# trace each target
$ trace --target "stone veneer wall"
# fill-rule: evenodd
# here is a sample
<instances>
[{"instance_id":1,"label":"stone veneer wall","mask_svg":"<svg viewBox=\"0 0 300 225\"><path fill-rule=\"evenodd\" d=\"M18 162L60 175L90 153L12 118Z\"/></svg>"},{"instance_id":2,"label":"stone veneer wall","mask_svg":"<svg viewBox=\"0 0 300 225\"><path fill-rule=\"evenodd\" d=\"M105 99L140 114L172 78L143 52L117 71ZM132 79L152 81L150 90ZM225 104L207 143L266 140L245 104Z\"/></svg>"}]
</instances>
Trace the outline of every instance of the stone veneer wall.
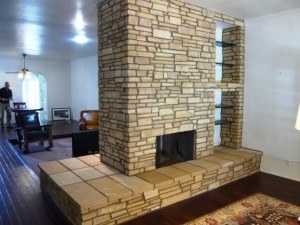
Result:
<instances>
[{"instance_id":1,"label":"stone veneer wall","mask_svg":"<svg viewBox=\"0 0 300 225\"><path fill-rule=\"evenodd\" d=\"M106 0L98 5L99 27L99 74L100 118L100 146L102 161L113 166L119 170L131 175L155 169L156 136L185 131L196 130L195 151L195 158L199 158L213 154L214 102L215 74L215 41L216 20L234 25L244 27L243 21L176 0ZM229 84L225 84L226 89Z\"/></svg>"},{"instance_id":2,"label":"stone veneer wall","mask_svg":"<svg viewBox=\"0 0 300 225\"><path fill-rule=\"evenodd\" d=\"M175 165L149 172L152 177L158 176L163 176L164 179L160 178L156 183L153 188L143 191L135 191L129 196L121 192L117 195L115 195L113 200L101 203L95 203L96 200L90 198L82 199L84 190L78 187L90 181L88 180L83 182L66 185L61 187L52 178L60 173L52 175L42 167L40 174L41 183L44 190L50 195L52 199L70 221L74 225L108 225L119 224L150 212L189 198L219 187L259 171L261 157L261 153L241 150L234 150L233 159L239 163L224 165L218 165L213 163L207 168L200 172L198 166L198 170L192 169L193 173L189 174L187 167L182 167ZM169 172L168 176L159 173L163 169L179 171L176 174ZM243 154L253 155L241 161ZM141 174L137 176L144 178L146 174ZM217 151L224 157L225 152ZM78 199L81 199L82 205L78 204ZM114 175L105 177L110 180ZM218 158L218 163L222 162L222 158ZM52 172L58 169L55 166L55 169L50 169ZM135 189L139 190L138 184ZM73 173L69 171L62 173ZM182 169L187 169L185 173ZM72 193L67 193L72 189Z\"/></svg>"},{"instance_id":3,"label":"stone veneer wall","mask_svg":"<svg viewBox=\"0 0 300 225\"><path fill-rule=\"evenodd\" d=\"M243 102L244 66L244 61L245 31L244 27L237 26L239 27L235 27L223 30L223 41L227 43L231 43L235 45L227 48L223 48L223 63L233 64L233 66L226 67L228 66L223 67L222 83L228 83L239 84L241 85L233 90L223 89L222 92L222 105L234 105L233 109L223 109L221 116L222 120L227 120L233 123L222 125L221 132L221 144L225 146L231 147L240 148L242 143L242 136L243 114Z\"/></svg>"}]
</instances>

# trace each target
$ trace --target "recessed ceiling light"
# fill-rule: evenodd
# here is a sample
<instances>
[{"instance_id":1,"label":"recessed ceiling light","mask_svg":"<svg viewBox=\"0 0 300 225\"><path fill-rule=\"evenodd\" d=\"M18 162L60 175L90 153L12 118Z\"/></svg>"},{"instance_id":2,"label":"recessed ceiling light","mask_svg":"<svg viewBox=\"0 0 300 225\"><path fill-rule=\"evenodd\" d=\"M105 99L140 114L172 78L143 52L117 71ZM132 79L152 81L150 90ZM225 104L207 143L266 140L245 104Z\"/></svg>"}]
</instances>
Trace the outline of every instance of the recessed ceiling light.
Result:
<instances>
[{"instance_id":1,"label":"recessed ceiling light","mask_svg":"<svg viewBox=\"0 0 300 225\"><path fill-rule=\"evenodd\" d=\"M77 43L80 44L84 44L88 42L89 40L86 36L82 35L79 35L75 36L72 40Z\"/></svg>"},{"instance_id":2,"label":"recessed ceiling light","mask_svg":"<svg viewBox=\"0 0 300 225\"><path fill-rule=\"evenodd\" d=\"M77 11L76 16L76 17L73 23L74 23L74 25L75 29L79 30L83 30L85 26L85 23L84 22L82 13L79 11Z\"/></svg>"}]
</instances>

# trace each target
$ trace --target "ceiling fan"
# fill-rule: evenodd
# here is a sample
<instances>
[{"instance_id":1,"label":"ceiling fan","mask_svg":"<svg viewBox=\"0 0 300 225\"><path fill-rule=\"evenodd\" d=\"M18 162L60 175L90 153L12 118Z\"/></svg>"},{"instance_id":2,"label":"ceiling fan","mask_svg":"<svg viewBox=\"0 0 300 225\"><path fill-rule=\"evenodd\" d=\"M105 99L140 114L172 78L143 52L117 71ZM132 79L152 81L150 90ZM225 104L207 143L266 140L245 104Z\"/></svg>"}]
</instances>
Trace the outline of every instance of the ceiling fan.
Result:
<instances>
[{"instance_id":1,"label":"ceiling fan","mask_svg":"<svg viewBox=\"0 0 300 225\"><path fill-rule=\"evenodd\" d=\"M21 71L15 72L4 72L7 74L17 74L20 79L24 78L25 76L36 75L40 74L41 73L34 72L30 72L26 67L26 58L27 54L24 53L22 54L23 58L23 68L19 70Z\"/></svg>"}]
</instances>

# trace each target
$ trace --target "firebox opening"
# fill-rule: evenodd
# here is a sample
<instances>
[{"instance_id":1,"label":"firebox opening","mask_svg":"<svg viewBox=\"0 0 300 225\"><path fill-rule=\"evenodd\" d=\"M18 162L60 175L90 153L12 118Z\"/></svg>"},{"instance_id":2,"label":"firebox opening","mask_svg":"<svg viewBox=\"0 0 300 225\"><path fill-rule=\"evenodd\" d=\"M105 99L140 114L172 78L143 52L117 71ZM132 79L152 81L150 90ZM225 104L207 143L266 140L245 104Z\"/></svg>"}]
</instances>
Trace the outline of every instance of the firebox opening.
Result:
<instances>
[{"instance_id":1,"label":"firebox opening","mask_svg":"<svg viewBox=\"0 0 300 225\"><path fill-rule=\"evenodd\" d=\"M158 136L156 139L156 168L158 168L185 161L192 160L194 159L195 149L195 131L186 131L188 132L183 132Z\"/></svg>"}]
</instances>

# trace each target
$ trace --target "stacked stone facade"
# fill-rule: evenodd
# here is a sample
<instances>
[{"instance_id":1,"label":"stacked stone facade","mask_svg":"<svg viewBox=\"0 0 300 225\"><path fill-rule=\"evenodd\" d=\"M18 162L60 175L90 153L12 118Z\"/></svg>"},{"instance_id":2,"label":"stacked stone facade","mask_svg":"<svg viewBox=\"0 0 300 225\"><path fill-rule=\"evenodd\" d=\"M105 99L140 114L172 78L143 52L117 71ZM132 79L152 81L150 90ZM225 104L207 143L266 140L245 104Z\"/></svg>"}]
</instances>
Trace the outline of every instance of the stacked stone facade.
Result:
<instances>
[{"instance_id":1,"label":"stacked stone facade","mask_svg":"<svg viewBox=\"0 0 300 225\"><path fill-rule=\"evenodd\" d=\"M99 16L99 85L100 107L100 146L102 161L129 175L136 174L155 169L156 137L161 135L196 130L194 159L211 155L213 150L214 108L215 68L215 41L216 21L221 21L240 27L244 26L242 21L192 5L176 0L106 0L99 4L98 8ZM234 68L234 76L242 78L243 62L239 61ZM234 142L237 135L228 131L224 128L222 133L227 135L225 139ZM236 47L233 54L239 55L238 51L244 49ZM231 84L226 83L225 87L226 91ZM236 83L241 84L243 78ZM232 60L237 60L234 55ZM237 40L240 34L236 34ZM240 111L240 107L234 110Z\"/></svg>"},{"instance_id":2,"label":"stacked stone facade","mask_svg":"<svg viewBox=\"0 0 300 225\"><path fill-rule=\"evenodd\" d=\"M231 47L223 48L223 62L233 66L224 66L223 69L222 83L236 84L240 85L233 90L227 89L229 88L222 89L222 105L231 105L234 107L231 109L223 109L221 116L222 120L228 121L232 122L227 124L222 125L221 132L221 143L222 145L236 148L240 148L242 143L242 136L243 114L243 102L244 66L244 40L245 34L244 27L239 26L223 30L223 42L234 44Z\"/></svg>"},{"instance_id":3,"label":"stacked stone facade","mask_svg":"<svg viewBox=\"0 0 300 225\"><path fill-rule=\"evenodd\" d=\"M119 224L145 214L214 189L259 171L261 157L261 153L244 149L226 149L220 149L215 151L214 156L205 157L202 159L177 164L152 171L129 177L118 173L113 168L109 169L98 160L86 160L86 157L91 158L94 156L86 156L82 157L50 162L46 162L39 165L41 169L40 178L42 187L73 225L110 225ZM99 178L92 177L91 173L83 173L84 169L86 172L97 170L101 171L103 176ZM80 164L76 162L76 169L73 164L66 164L65 161L79 161L82 160ZM78 169L79 165L84 168ZM103 175L109 172L110 175Z\"/></svg>"}]
</instances>

